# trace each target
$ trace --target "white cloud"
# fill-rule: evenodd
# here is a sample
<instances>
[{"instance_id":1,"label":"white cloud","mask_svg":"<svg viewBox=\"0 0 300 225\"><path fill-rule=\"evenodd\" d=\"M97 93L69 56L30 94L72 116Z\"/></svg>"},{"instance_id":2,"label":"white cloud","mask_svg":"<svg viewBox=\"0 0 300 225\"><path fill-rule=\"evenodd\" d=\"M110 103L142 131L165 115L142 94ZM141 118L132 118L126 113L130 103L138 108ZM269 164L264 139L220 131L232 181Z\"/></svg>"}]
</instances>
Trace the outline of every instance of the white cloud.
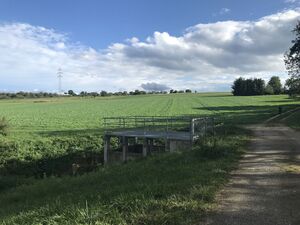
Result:
<instances>
[{"instance_id":1,"label":"white cloud","mask_svg":"<svg viewBox=\"0 0 300 225\"><path fill-rule=\"evenodd\" d=\"M300 10L288 10L264 17L255 21L225 21L207 24L198 24L189 28L179 37L172 36L166 32L155 32L143 42L134 36L123 43L116 43L103 50L99 50L77 43L71 42L66 34L50 29L19 23L12 23L0 24L0 75L1 79L0 90L31 90L35 89L44 90L57 90L56 70L61 66L64 72L63 89L86 90L106 90L110 91L125 90L132 90L139 88L141 84L150 83L164 84L170 87L178 89L190 88L204 91L217 90L228 90L233 79L241 75L267 77L274 74L285 76L285 71L283 60L283 54L288 48L293 37L291 31L300 17Z\"/></svg>"}]
</instances>

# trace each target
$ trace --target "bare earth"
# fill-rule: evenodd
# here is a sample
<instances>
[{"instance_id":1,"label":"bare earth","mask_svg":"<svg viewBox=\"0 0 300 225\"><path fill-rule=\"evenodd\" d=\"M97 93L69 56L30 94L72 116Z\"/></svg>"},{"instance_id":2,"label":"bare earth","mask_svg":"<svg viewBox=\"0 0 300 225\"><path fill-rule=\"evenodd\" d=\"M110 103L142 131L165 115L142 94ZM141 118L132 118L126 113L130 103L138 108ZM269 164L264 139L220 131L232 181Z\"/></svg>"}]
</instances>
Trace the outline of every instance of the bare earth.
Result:
<instances>
[{"instance_id":1,"label":"bare earth","mask_svg":"<svg viewBox=\"0 0 300 225\"><path fill-rule=\"evenodd\" d=\"M231 181L218 196L219 207L218 210L207 217L205 222L201 223L207 225L300 225L300 133L293 130L287 127L279 125L274 126L261 125L249 127L254 131L255 137L251 143L248 153L241 161L239 169L233 173Z\"/></svg>"}]
</instances>

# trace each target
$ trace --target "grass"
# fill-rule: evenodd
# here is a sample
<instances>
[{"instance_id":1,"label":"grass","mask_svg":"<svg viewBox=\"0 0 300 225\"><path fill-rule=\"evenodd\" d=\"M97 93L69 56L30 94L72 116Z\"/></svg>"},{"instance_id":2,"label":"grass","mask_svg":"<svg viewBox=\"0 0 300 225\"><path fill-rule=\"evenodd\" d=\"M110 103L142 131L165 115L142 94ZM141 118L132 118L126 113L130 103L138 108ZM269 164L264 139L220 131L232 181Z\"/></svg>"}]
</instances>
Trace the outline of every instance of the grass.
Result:
<instances>
[{"instance_id":1,"label":"grass","mask_svg":"<svg viewBox=\"0 0 300 225\"><path fill-rule=\"evenodd\" d=\"M101 163L103 147L102 142L103 123L102 118L106 116L132 116L136 115L171 116L185 115L206 116L213 116L218 118L226 124L234 124L257 123L262 121L278 112L278 106L282 106L284 111L296 106L298 102L284 95L274 96L257 96L235 97L228 93L206 93L202 94L182 94L105 97L91 98L71 97L44 99L4 100L0 101L0 118L5 117L9 125L9 134L5 137L0 135L0 173L13 174L17 175L21 173L25 175L32 174L41 177L41 170L46 170L50 174L61 175L59 171L51 172L53 167L65 170L64 165L69 166L87 151L99 158L98 162Z\"/></svg>"},{"instance_id":2,"label":"grass","mask_svg":"<svg viewBox=\"0 0 300 225\"><path fill-rule=\"evenodd\" d=\"M40 135L67 134L80 133L81 131L90 132L101 129L102 125L102 118L106 116L132 116L136 115L161 116L192 115L217 115L226 117L225 119L232 121L239 117L240 121L249 122L255 122L268 117L273 113L277 113L279 105L289 107L299 103L291 99L284 95L276 96L255 96L235 97L228 93L209 93L205 94L183 94L161 95L130 96L120 97L79 98L58 98L37 100L33 99L17 100L4 100L0 101L0 117L4 116L8 119L12 129L12 134L22 136L35 134Z\"/></svg>"},{"instance_id":3,"label":"grass","mask_svg":"<svg viewBox=\"0 0 300 225\"><path fill-rule=\"evenodd\" d=\"M284 123L293 128L297 130L300 130L300 110L298 111L294 113L293 113L287 117L284 121Z\"/></svg>"},{"instance_id":4,"label":"grass","mask_svg":"<svg viewBox=\"0 0 300 225\"><path fill-rule=\"evenodd\" d=\"M299 105L299 101L293 100L284 95L276 96L235 97L227 93L208 93L204 94L189 94L155 95L97 98L59 98L36 100L32 99L20 100L0 100L0 118L5 117L9 122L9 135L0 137L0 224L196 224L214 205L214 197L216 192L227 180L229 173L236 165L249 136L247 132L235 125L258 123L278 113L278 107L282 106L284 112ZM94 172L75 177L65 176L65 172L78 157L85 158L94 154L98 157L102 157L103 146L101 136L103 131L102 116L133 116L135 115L172 116L182 115L215 116L225 123L224 130L219 131L216 141L207 140L192 151L172 154L164 154L132 162L125 165L117 165L106 167L100 167ZM49 179L34 179L33 175L41 176L41 169ZM300 121L292 116L287 120L292 124Z\"/></svg>"},{"instance_id":5,"label":"grass","mask_svg":"<svg viewBox=\"0 0 300 225\"><path fill-rule=\"evenodd\" d=\"M140 160L134 161L124 165L115 165L101 168L96 172L76 177L51 178L35 181L30 184L22 185L0 193L0 220L4 224L195 224L202 218L204 214L214 206L213 202L216 191L227 181L229 171L235 168L248 136L246 130L230 127L224 136L222 131L214 142L210 139L201 144L202 148L196 148L192 151L185 151L172 154L164 154ZM216 151L215 154L206 154L210 151Z\"/></svg>"}]
</instances>

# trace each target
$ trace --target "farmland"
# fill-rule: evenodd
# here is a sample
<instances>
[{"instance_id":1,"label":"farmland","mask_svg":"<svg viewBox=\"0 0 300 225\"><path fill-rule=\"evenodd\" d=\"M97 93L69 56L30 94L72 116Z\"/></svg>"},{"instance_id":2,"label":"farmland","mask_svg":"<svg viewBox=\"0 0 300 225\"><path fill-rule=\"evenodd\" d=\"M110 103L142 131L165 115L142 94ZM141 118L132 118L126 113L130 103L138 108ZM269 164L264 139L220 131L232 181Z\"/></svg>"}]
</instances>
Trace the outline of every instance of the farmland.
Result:
<instances>
[{"instance_id":1,"label":"farmland","mask_svg":"<svg viewBox=\"0 0 300 225\"><path fill-rule=\"evenodd\" d=\"M69 164L73 160L77 153L88 152L98 155L99 161L102 162L102 141L103 123L102 118L108 116L133 116L137 115L152 116L176 116L183 115L212 116L227 124L244 124L258 122L278 113L278 106L282 106L284 111L294 107L298 102L283 95L275 96L235 97L228 93L205 93L203 94L185 94L151 95L116 97L83 98L79 97L69 97L38 99L4 100L0 101L0 117L5 117L10 125L9 136L1 137L0 169L5 167L7 173L21 173L29 175L37 171L36 165L42 160L59 162L63 164Z\"/></svg>"},{"instance_id":2,"label":"farmland","mask_svg":"<svg viewBox=\"0 0 300 225\"><path fill-rule=\"evenodd\" d=\"M236 165L249 136L246 130L236 125L258 123L278 113L278 106L282 106L284 111L298 106L299 102L284 95L274 96L235 97L227 93L208 93L201 94L144 95L140 96L85 98L68 97L47 99L0 100L0 117L6 117L10 125L10 133L0 138L0 170L10 176L0 176L0 220L5 224L192 224L200 219L203 214L212 207L215 193L227 180L229 173ZM163 154L123 165L114 165L110 167L100 167L94 172L75 177L66 176L58 173L50 174L48 179L34 178L40 170L39 164L47 162L58 167L58 170L64 170L61 165L70 165L75 153L92 152L101 157L103 148L101 136L103 129L102 118L106 116L133 116L136 115L161 116L191 115L216 117L226 125L219 132L213 146L210 140L190 152L171 154ZM290 117L289 123L294 123L298 118Z\"/></svg>"},{"instance_id":3,"label":"farmland","mask_svg":"<svg viewBox=\"0 0 300 225\"><path fill-rule=\"evenodd\" d=\"M162 95L129 96L123 97L74 98L35 99L17 100L6 100L0 101L0 116L5 116L9 121L11 125L11 130L13 135L43 134L55 134L55 132L65 131L65 133L80 132L80 131L89 132L102 129L102 118L106 116L132 116L136 115L155 116L199 115L222 116L227 120L238 120L244 123L258 121L271 115L277 113L277 106L281 105L289 108L298 103L284 95L276 96L264 96L234 97L227 93L209 93L207 94L184 94Z\"/></svg>"}]
</instances>

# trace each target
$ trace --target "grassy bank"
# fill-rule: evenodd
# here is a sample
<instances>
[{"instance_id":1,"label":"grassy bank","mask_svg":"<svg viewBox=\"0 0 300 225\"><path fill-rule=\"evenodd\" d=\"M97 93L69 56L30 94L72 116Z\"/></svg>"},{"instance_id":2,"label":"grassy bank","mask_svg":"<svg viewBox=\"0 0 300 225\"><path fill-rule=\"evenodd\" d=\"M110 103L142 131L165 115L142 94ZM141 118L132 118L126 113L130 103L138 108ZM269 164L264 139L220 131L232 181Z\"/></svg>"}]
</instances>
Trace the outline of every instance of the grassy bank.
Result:
<instances>
[{"instance_id":1,"label":"grassy bank","mask_svg":"<svg viewBox=\"0 0 300 225\"><path fill-rule=\"evenodd\" d=\"M247 141L248 133L240 128L231 127L221 131L215 140L209 139L191 151L185 151L172 154L164 154L128 163L124 165L115 165L102 168L95 172L75 177L52 178L40 180L35 180L31 183L7 190L0 193L0 221L4 224L193 224L201 219L204 213L212 207L215 193L227 180L228 174L235 166Z\"/></svg>"}]
</instances>

